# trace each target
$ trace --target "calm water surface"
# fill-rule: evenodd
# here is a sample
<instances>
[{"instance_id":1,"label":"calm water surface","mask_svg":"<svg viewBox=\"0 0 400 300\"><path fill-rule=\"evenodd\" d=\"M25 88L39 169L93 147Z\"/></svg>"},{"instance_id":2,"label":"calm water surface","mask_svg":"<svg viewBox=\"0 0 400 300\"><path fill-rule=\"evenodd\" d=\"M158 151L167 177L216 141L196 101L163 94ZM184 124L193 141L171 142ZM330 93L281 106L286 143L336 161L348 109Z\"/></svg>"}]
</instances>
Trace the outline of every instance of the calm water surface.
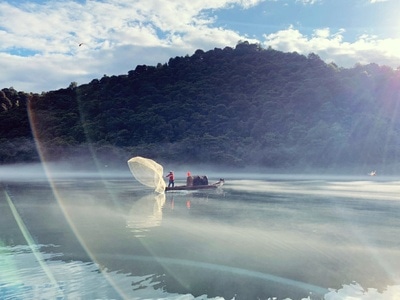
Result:
<instances>
[{"instance_id":1,"label":"calm water surface","mask_svg":"<svg viewBox=\"0 0 400 300\"><path fill-rule=\"evenodd\" d=\"M158 195L144 188L133 179L70 179L2 182L0 186L0 299L328 299L400 299L400 182L392 179L350 178L267 177L248 180L227 179L222 190L206 192L176 192Z\"/></svg>"}]
</instances>

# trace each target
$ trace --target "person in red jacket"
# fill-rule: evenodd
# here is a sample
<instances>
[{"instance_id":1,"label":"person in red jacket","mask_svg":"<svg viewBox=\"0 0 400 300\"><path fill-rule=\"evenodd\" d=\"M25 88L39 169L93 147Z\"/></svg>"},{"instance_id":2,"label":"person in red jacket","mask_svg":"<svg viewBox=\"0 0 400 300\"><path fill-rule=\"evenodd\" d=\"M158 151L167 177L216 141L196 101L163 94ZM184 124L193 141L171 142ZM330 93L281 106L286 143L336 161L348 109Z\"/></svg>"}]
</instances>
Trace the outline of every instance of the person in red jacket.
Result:
<instances>
[{"instance_id":1,"label":"person in red jacket","mask_svg":"<svg viewBox=\"0 0 400 300\"><path fill-rule=\"evenodd\" d=\"M165 176L169 178L168 188L169 187L171 186L174 187L174 175L173 171L170 171L168 175Z\"/></svg>"}]
</instances>

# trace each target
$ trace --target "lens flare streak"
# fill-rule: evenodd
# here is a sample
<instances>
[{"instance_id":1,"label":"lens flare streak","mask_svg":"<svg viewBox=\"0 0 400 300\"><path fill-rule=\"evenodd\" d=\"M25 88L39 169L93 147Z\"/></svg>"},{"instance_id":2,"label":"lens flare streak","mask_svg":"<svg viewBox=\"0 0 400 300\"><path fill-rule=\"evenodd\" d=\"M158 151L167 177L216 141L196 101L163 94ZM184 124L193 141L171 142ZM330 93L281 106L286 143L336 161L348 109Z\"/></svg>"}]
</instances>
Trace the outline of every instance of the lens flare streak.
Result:
<instances>
[{"instance_id":1,"label":"lens flare streak","mask_svg":"<svg viewBox=\"0 0 400 300\"><path fill-rule=\"evenodd\" d=\"M53 275L50 271L41 254L37 249L36 243L34 241L23 221L18 212L10 197L6 191L4 191L6 199L15 220L28 245L35 257L37 261L49 280L53 287L57 287L58 292L62 294L62 290L59 286Z\"/></svg>"}]
</instances>

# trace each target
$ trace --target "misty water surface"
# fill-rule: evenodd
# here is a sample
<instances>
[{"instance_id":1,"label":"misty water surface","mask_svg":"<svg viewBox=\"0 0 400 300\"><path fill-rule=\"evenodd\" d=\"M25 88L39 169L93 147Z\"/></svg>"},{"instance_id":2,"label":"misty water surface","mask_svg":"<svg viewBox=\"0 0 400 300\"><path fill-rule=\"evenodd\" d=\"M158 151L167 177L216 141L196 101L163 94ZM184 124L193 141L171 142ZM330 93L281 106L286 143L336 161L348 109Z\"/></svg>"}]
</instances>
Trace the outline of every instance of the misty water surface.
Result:
<instances>
[{"instance_id":1,"label":"misty water surface","mask_svg":"<svg viewBox=\"0 0 400 300\"><path fill-rule=\"evenodd\" d=\"M145 188L129 177L112 178L103 176L53 179L44 177L36 180L3 180L1 185L0 208L0 299L78 299L223 299L266 299L274 297L278 299L344 299L343 295L352 296L356 299L396 299L400 291L400 226L398 218L400 211L400 182L392 178L311 177L266 175L249 177L248 181L226 178L226 184L221 190L206 192L177 192L160 195Z\"/></svg>"}]
</instances>

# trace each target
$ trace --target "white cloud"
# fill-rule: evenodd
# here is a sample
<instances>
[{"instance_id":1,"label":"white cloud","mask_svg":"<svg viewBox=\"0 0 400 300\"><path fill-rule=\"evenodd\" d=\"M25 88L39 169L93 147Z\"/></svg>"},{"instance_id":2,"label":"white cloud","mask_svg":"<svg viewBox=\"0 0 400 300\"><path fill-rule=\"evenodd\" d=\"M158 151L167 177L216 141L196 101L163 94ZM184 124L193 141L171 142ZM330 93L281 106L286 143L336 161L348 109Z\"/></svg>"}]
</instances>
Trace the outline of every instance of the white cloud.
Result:
<instances>
[{"instance_id":1,"label":"white cloud","mask_svg":"<svg viewBox=\"0 0 400 300\"><path fill-rule=\"evenodd\" d=\"M331 33L328 28L316 29L311 37L306 36L292 26L291 25L288 29L279 31L273 34L264 35L265 41L263 42L265 46L271 46L272 48L286 52L296 52L306 55L310 53L315 53L328 63L332 61L341 66L346 67L351 67L358 63L365 64L375 62L383 65L387 65L394 68L400 65L400 53L396 50L400 48L400 38L396 39L380 39L376 36L363 35L353 42L345 42L344 37L345 30L341 29L335 33Z\"/></svg>"},{"instance_id":2,"label":"white cloud","mask_svg":"<svg viewBox=\"0 0 400 300\"><path fill-rule=\"evenodd\" d=\"M0 75L0 88L12 86L19 90L37 92L55 89L68 86L71 81L77 81L79 85L104 75L123 74L141 64L151 64L164 63L171 57L193 53L198 48L205 49L235 45L237 41L246 38L231 30L213 27L214 18L211 14L213 10L235 6L248 8L264 0L178 0L174 1L152 0L118 0L95 1L89 0L84 3L69 1L53 1L37 4L28 2L15 5L5 2L0 2L0 64L2 68Z\"/></svg>"},{"instance_id":3,"label":"white cloud","mask_svg":"<svg viewBox=\"0 0 400 300\"><path fill-rule=\"evenodd\" d=\"M322 0L296 0L296 2L299 2L305 5L312 5L317 3L321 1ZM371 0L373 1L375 0Z\"/></svg>"},{"instance_id":4,"label":"white cloud","mask_svg":"<svg viewBox=\"0 0 400 300\"><path fill-rule=\"evenodd\" d=\"M321 29L316 29L314 32L315 36L321 38L328 38L330 35L330 29L328 28L323 28Z\"/></svg>"}]
</instances>

